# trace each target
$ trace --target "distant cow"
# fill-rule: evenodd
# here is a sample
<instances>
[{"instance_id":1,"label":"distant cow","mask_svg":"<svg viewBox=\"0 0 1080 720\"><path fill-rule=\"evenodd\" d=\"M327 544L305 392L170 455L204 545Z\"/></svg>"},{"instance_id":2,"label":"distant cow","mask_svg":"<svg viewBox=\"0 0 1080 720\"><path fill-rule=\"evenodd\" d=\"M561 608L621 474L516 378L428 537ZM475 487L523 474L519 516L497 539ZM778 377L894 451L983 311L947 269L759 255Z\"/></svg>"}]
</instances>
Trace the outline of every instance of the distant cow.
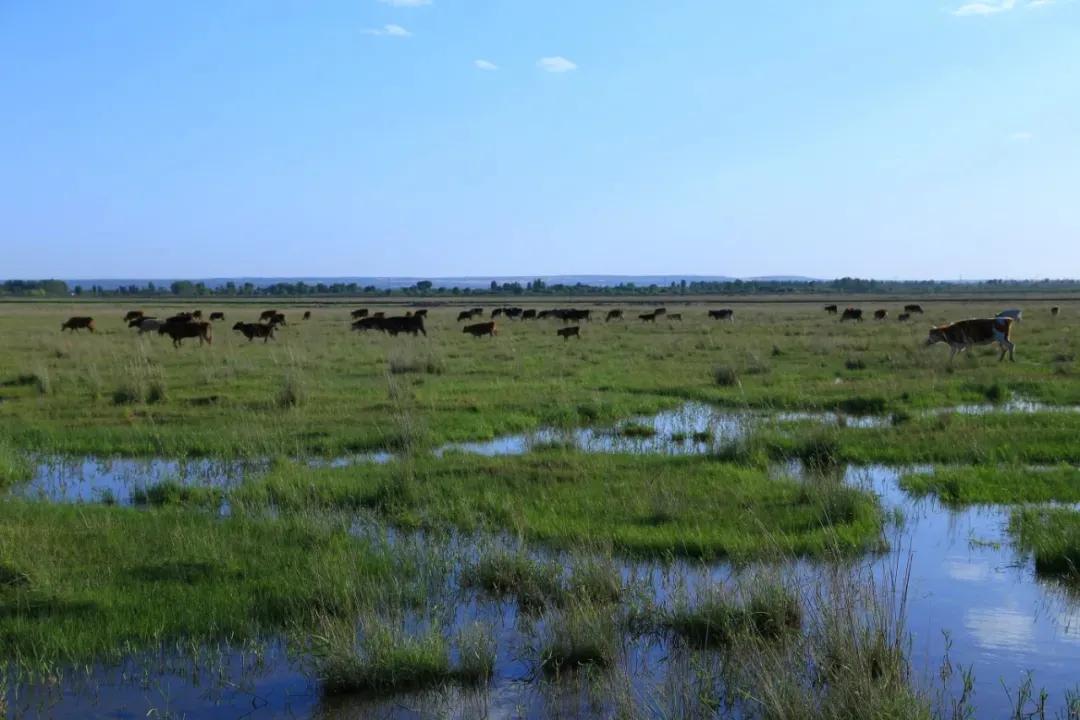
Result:
<instances>
[{"instance_id":1,"label":"distant cow","mask_svg":"<svg viewBox=\"0 0 1080 720\"><path fill-rule=\"evenodd\" d=\"M610 310L607 314L605 322L609 322L613 320L619 320L623 319L623 310L617 310Z\"/></svg>"},{"instance_id":2,"label":"distant cow","mask_svg":"<svg viewBox=\"0 0 1080 720\"><path fill-rule=\"evenodd\" d=\"M94 322L92 317L72 317L62 324L61 329L62 333L66 329L74 333L75 332L81 329L86 329L93 333L95 329Z\"/></svg>"},{"instance_id":3,"label":"distant cow","mask_svg":"<svg viewBox=\"0 0 1080 720\"><path fill-rule=\"evenodd\" d=\"M568 340L572 336L580 338L580 326L571 326L563 328L557 330L557 335L561 337L565 340Z\"/></svg>"},{"instance_id":4,"label":"distant cow","mask_svg":"<svg viewBox=\"0 0 1080 720\"><path fill-rule=\"evenodd\" d=\"M911 317L911 313L900 313L897 318L899 322L905 322L909 321Z\"/></svg>"},{"instance_id":5,"label":"distant cow","mask_svg":"<svg viewBox=\"0 0 1080 720\"><path fill-rule=\"evenodd\" d=\"M641 314L637 317L644 322L655 322L657 317L655 312L651 313Z\"/></svg>"},{"instance_id":6,"label":"distant cow","mask_svg":"<svg viewBox=\"0 0 1080 720\"><path fill-rule=\"evenodd\" d=\"M557 311L557 316L565 322L570 322L591 321L591 310L568 309L566 310Z\"/></svg>"},{"instance_id":7,"label":"distant cow","mask_svg":"<svg viewBox=\"0 0 1080 720\"><path fill-rule=\"evenodd\" d=\"M656 316L660 316L666 314L667 312L666 308L662 307L655 309L653 314Z\"/></svg>"},{"instance_id":8,"label":"distant cow","mask_svg":"<svg viewBox=\"0 0 1080 720\"><path fill-rule=\"evenodd\" d=\"M422 316L411 315L413 316L402 316L383 318L374 318L380 321L380 329L385 332L393 336L403 333L408 333L414 336L421 334L426 335L426 331L424 325Z\"/></svg>"},{"instance_id":9,"label":"distant cow","mask_svg":"<svg viewBox=\"0 0 1080 720\"><path fill-rule=\"evenodd\" d=\"M523 320L536 319L537 315L537 309L527 309L522 312L521 319Z\"/></svg>"},{"instance_id":10,"label":"distant cow","mask_svg":"<svg viewBox=\"0 0 1080 720\"><path fill-rule=\"evenodd\" d=\"M921 305L917 304L908 304L904 306L904 311L913 314L923 314L924 311Z\"/></svg>"},{"instance_id":11,"label":"distant cow","mask_svg":"<svg viewBox=\"0 0 1080 720\"><path fill-rule=\"evenodd\" d=\"M210 317L209 316L210 321L225 321L226 317L224 312L211 312Z\"/></svg>"},{"instance_id":12,"label":"distant cow","mask_svg":"<svg viewBox=\"0 0 1080 720\"><path fill-rule=\"evenodd\" d=\"M457 322L466 321L473 319L473 314L471 310L460 311L457 318Z\"/></svg>"},{"instance_id":13,"label":"distant cow","mask_svg":"<svg viewBox=\"0 0 1080 720\"><path fill-rule=\"evenodd\" d=\"M1010 360L1014 361L1014 344L1011 340L1011 330L1015 320L1009 317L999 317L990 319L971 319L933 328L929 332L927 346L942 342L947 343L951 348L950 361L959 353L974 345L997 343L1001 349L1000 362L1008 352Z\"/></svg>"},{"instance_id":14,"label":"distant cow","mask_svg":"<svg viewBox=\"0 0 1080 720\"><path fill-rule=\"evenodd\" d=\"M874 320L886 320L888 317L888 311L884 309L879 309L874 312Z\"/></svg>"},{"instance_id":15,"label":"distant cow","mask_svg":"<svg viewBox=\"0 0 1080 720\"><path fill-rule=\"evenodd\" d=\"M183 339L198 337L201 344L212 342L211 323L203 321L188 321L186 322L167 322L161 325L158 330L159 334L168 334L171 338L175 347L181 347Z\"/></svg>"},{"instance_id":16,"label":"distant cow","mask_svg":"<svg viewBox=\"0 0 1080 720\"><path fill-rule=\"evenodd\" d=\"M707 313L710 319L721 320L725 320L733 322L734 318L734 310L729 308L723 308L725 309L711 310Z\"/></svg>"},{"instance_id":17,"label":"distant cow","mask_svg":"<svg viewBox=\"0 0 1080 720\"><path fill-rule=\"evenodd\" d=\"M136 319L144 316L144 312L140 310L130 310L125 314L124 319L125 322L129 322Z\"/></svg>"},{"instance_id":18,"label":"distant cow","mask_svg":"<svg viewBox=\"0 0 1080 720\"><path fill-rule=\"evenodd\" d=\"M368 316L369 312L368 309L356 309L351 312L351 317L355 319L360 319Z\"/></svg>"},{"instance_id":19,"label":"distant cow","mask_svg":"<svg viewBox=\"0 0 1080 720\"><path fill-rule=\"evenodd\" d=\"M264 343L270 339L274 338L274 331L275 327L273 324L251 323L238 322L233 326L233 330L241 332L250 341L256 338L262 338Z\"/></svg>"},{"instance_id":20,"label":"distant cow","mask_svg":"<svg viewBox=\"0 0 1080 720\"><path fill-rule=\"evenodd\" d=\"M470 334L477 338L487 335L488 336L497 336L496 322L486 322L484 323L473 324L464 327L463 332Z\"/></svg>"},{"instance_id":21,"label":"distant cow","mask_svg":"<svg viewBox=\"0 0 1080 720\"><path fill-rule=\"evenodd\" d=\"M669 321L675 321L682 322L682 317L681 313L671 313L666 315Z\"/></svg>"},{"instance_id":22,"label":"distant cow","mask_svg":"<svg viewBox=\"0 0 1080 720\"><path fill-rule=\"evenodd\" d=\"M306 321L306 320L310 320L312 316L312 312L309 310L304 312L302 319Z\"/></svg>"},{"instance_id":23,"label":"distant cow","mask_svg":"<svg viewBox=\"0 0 1080 720\"><path fill-rule=\"evenodd\" d=\"M841 322L852 320L862 322L863 320L863 313L862 309L849 307L844 310L841 318Z\"/></svg>"},{"instance_id":24,"label":"distant cow","mask_svg":"<svg viewBox=\"0 0 1080 720\"><path fill-rule=\"evenodd\" d=\"M1060 307L1058 306L1055 306L1051 307L1050 312L1052 317L1058 317L1058 316L1060 312Z\"/></svg>"},{"instance_id":25,"label":"distant cow","mask_svg":"<svg viewBox=\"0 0 1080 720\"><path fill-rule=\"evenodd\" d=\"M834 304L832 305L828 305L824 307L825 311L829 314L833 314L834 315L838 313L838 306Z\"/></svg>"},{"instance_id":26,"label":"distant cow","mask_svg":"<svg viewBox=\"0 0 1080 720\"><path fill-rule=\"evenodd\" d=\"M491 311L490 317L495 318L503 314L504 310L503 308L496 308Z\"/></svg>"},{"instance_id":27,"label":"distant cow","mask_svg":"<svg viewBox=\"0 0 1080 720\"><path fill-rule=\"evenodd\" d=\"M1001 318L1010 318L1018 322L1022 320L1022 310L1013 308L1001 311L1002 312L997 313L996 317Z\"/></svg>"},{"instance_id":28,"label":"distant cow","mask_svg":"<svg viewBox=\"0 0 1080 720\"><path fill-rule=\"evenodd\" d=\"M282 325L287 325L285 313L276 313L268 318L268 324L273 326Z\"/></svg>"},{"instance_id":29,"label":"distant cow","mask_svg":"<svg viewBox=\"0 0 1080 720\"><path fill-rule=\"evenodd\" d=\"M273 317L278 314L278 310L264 310L260 315L260 321L265 321Z\"/></svg>"}]
</instances>

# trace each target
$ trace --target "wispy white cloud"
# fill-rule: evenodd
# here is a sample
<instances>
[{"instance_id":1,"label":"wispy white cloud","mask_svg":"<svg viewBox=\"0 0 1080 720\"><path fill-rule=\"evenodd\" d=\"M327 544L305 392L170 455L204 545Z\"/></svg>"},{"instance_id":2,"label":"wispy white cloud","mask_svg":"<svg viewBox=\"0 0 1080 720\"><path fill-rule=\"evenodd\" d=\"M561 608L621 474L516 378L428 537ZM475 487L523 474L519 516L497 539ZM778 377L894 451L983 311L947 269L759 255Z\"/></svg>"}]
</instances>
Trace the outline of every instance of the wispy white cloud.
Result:
<instances>
[{"instance_id":1,"label":"wispy white cloud","mask_svg":"<svg viewBox=\"0 0 1080 720\"><path fill-rule=\"evenodd\" d=\"M474 61L474 66L478 69L486 71L494 71L499 69L497 65L490 61L483 59L478 59Z\"/></svg>"},{"instance_id":2,"label":"wispy white cloud","mask_svg":"<svg viewBox=\"0 0 1080 720\"><path fill-rule=\"evenodd\" d=\"M953 10L952 14L956 16L982 16L993 15L1010 11L1019 8L1035 8L1049 6L1058 0L972 0Z\"/></svg>"},{"instance_id":3,"label":"wispy white cloud","mask_svg":"<svg viewBox=\"0 0 1080 720\"><path fill-rule=\"evenodd\" d=\"M432 0L379 0L379 2L396 7L418 7L432 4Z\"/></svg>"},{"instance_id":4,"label":"wispy white cloud","mask_svg":"<svg viewBox=\"0 0 1080 720\"><path fill-rule=\"evenodd\" d=\"M412 33L400 25L392 24L386 24L382 28L374 29L367 29L362 32L365 34L379 36L397 37L402 38L411 37Z\"/></svg>"},{"instance_id":5,"label":"wispy white cloud","mask_svg":"<svg viewBox=\"0 0 1080 720\"><path fill-rule=\"evenodd\" d=\"M548 72L557 73L562 73L576 70L578 66L573 62L562 56L542 57L537 63L538 67Z\"/></svg>"}]
</instances>

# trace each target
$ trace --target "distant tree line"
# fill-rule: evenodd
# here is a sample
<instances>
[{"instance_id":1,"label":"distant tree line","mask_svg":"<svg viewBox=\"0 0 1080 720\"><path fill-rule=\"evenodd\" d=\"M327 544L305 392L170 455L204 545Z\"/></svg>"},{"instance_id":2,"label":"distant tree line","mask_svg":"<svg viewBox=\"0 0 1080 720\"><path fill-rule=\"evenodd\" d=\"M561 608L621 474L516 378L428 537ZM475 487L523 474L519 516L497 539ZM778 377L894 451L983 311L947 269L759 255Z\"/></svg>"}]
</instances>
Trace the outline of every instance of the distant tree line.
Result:
<instances>
[{"instance_id":1,"label":"distant tree line","mask_svg":"<svg viewBox=\"0 0 1080 720\"><path fill-rule=\"evenodd\" d=\"M435 287L432 281L423 280L410 287L390 289L342 282L332 283L280 282L265 285L229 282L211 286L203 282L182 280L160 285L153 283L106 288L98 285L70 287L62 280L10 280L0 283L0 296L23 297L164 297L187 298L212 297L291 297L346 296L395 297L424 296L452 297L461 296L509 296L558 297L562 296L739 295L813 294L828 295L922 295L947 293L986 294L1006 292L1080 292L1080 280L1053 279L1031 280L992 280L973 282L929 281L888 281L846 277L825 281L773 280L690 281L643 285L628 282L607 286L576 284L548 283L540 279L525 283L492 281L487 288Z\"/></svg>"}]
</instances>

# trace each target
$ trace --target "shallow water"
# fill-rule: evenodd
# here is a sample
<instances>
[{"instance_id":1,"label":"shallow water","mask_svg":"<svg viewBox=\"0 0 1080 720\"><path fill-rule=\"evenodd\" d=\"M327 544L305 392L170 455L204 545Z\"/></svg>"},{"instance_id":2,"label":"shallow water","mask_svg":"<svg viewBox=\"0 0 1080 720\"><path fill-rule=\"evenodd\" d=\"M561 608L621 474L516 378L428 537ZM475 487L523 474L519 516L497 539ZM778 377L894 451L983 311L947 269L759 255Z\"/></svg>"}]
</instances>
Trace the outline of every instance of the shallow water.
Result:
<instances>
[{"instance_id":1,"label":"shallow water","mask_svg":"<svg viewBox=\"0 0 1080 720\"><path fill-rule=\"evenodd\" d=\"M939 686L938 672L948 646L951 662L974 671L977 717L1009 717L1003 684L1014 691L1031 672L1035 688L1046 688L1052 712L1060 709L1080 678L1080 603L1054 582L1037 579L1031 562L1015 554L1005 530L1009 509L990 505L951 510L932 499L913 499L898 488L902 468L849 467L836 479L875 491L888 509L898 509L905 520L888 531L892 550L871 561L879 581L894 573L910 576L906 618L916 676L928 686ZM144 717L150 709L170 710L175 717L241 717L356 718L613 716L611 701L600 683L584 682L550 683L536 677L534 644L544 622L522 617L513 603L460 592L443 620L453 629L479 622L491 629L497 642L498 663L492 684L480 690L455 689L388 699L322 698L307 669L273 640L253 664L240 652L225 648L220 663L193 663L177 655L132 659L120 667L95 667L87 674L67 674L55 685L17 685L9 693L9 711L20 717ZM441 450L499 455L528 452L535 444L562 441L592 452L695 453L739 437L755 419L690 403L679 410L621 424L610 430L547 431L489 442L457 444ZM34 481L17 492L54 501L100 501L105 493L118 502L129 502L133 490L167 479L229 488L266 465L246 462L88 461L41 464ZM618 669L630 682L630 692L659 716L679 716L667 688L687 671L685 653L666 639L649 637L623 640ZM651 602L662 604L708 583L726 582L741 572L727 563L623 563L623 578L645 588ZM784 572L809 591L821 583L828 566L801 561L784 565ZM473 558L491 539L453 536L447 551L459 558ZM425 538L397 535L379 523L359 523L356 531L394 542L426 542ZM849 422L834 414L789 414L782 419ZM1017 405L994 406L994 412L1037 412L1044 408L1021 400ZM653 436L630 438L618 431L629 424L652 426ZM392 459L383 454L331 461L335 465ZM708 433L709 440L671 442L672 434ZM799 465L775 467L775 474L804 476ZM456 575L449 576L447 592L458 593ZM955 412L985 412L984 406L968 406ZM538 554L568 561L564 556L537 550Z\"/></svg>"}]
</instances>

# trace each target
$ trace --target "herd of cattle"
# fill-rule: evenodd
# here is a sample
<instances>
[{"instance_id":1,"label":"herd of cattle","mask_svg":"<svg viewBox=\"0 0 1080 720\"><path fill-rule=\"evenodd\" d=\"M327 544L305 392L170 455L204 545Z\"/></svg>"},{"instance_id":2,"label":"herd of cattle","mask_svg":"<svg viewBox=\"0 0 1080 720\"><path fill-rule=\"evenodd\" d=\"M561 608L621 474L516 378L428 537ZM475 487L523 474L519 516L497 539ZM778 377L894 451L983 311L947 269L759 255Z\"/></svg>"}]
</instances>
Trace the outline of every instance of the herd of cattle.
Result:
<instances>
[{"instance_id":1,"label":"herd of cattle","mask_svg":"<svg viewBox=\"0 0 1080 720\"><path fill-rule=\"evenodd\" d=\"M1001 361L1007 353L1013 360L1015 345L1011 339L1012 325L1022 319L1022 312L1016 308L999 312L994 318L965 320L932 328L926 344L945 343L951 347L950 358L974 345L997 343L1001 348ZM517 307L502 307L491 309L488 321L470 322L483 317L485 309L477 307L459 312L457 322L468 322L462 332L477 337L498 336L496 318L501 317L523 321L553 319L562 321L566 326L557 330L556 335L566 340L572 337L581 338L581 325L568 323L592 322L594 311L587 309L563 308L540 310ZM215 321L226 321L224 312L212 312L205 321L201 311L183 312L161 319L132 309L123 317L128 327L137 329L139 334L153 332L170 337L175 347L180 347L184 339L197 338L201 344L212 342L212 328ZM351 329L357 331L376 330L395 337L400 334L427 335L424 324L428 309L411 311L399 316L386 316L385 312L370 313L366 308L351 311ZM250 340L262 339L264 343L274 338L275 329L287 324L285 314L276 310L262 311L258 322L236 322L232 329ZM671 322L682 322L682 313L670 313L662 307L637 315L643 323L655 323L661 316ZM832 315L840 314L840 322L863 320L863 309L849 306L841 311L837 305L825 305L825 311ZM94 333L95 326L93 317L75 316L63 323L60 329L75 332L84 328ZM734 309L708 309L707 317L711 320L734 322ZM905 323L915 314L924 314L920 304L907 304L896 318ZM625 320L623 309L606 311L604 322ZM874 320L888 320L888 309L876 309L873 314ZM1060 308L1056 306L1049 309L1052 317L1059 316ZM311 319L311 310L303 313L303 320Z\"/></svg>"}]
</instances>

